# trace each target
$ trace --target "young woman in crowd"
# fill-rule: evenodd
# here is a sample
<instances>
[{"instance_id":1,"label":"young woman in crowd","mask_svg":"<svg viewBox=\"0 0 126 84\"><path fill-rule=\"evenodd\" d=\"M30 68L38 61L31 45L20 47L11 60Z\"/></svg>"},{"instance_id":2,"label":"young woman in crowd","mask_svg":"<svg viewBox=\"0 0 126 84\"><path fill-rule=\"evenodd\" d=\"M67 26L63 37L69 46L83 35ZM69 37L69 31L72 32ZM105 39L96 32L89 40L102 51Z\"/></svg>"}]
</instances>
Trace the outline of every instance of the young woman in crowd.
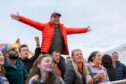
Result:
<instances>
[{"instance_id":1,"label":"young woman in crowd","mask_svg":"<svg viewBox=\"0 0 126 84\"><path fill-rule=\"evenodd\" d=\"M3 66L5 58L4 57L1 51L0 52L0 84L9 84L9 83L7 79L4 74L5 72L5 70Z\"/></svg>"},{"instance_id":2,"label":"young woman in crowd","mask_svg":"<svg viewBox=\"0 0 126 84\"><path fill-rule=\"evenodd\" d=\"M72 60L71 59L72 63L71 65L70 62L67 66L67 68L64 76L64 80L65 84L87 84L85 83L89 84L93 84L91 76L89 76L89 74L85 64L82 52L80 49L76 49L72 51L72 58L71 56ZM89 78L88 79L88 80L85 79Z\"/></svg>"},{"instance_id":3,"label":"young woman in crowd","mask_svg":"<svg viewBox=\"0 0 126 84\"><path fill-rule=\"evenodd\" d=\"M109 82L109 78L106 70L102 65L102 55L99 51L95 51L91 53L88 59L89 65L88 63L88 68L92 77L94 81L94 84L96 84L104 82Z\"/></svg>"},{"instance_id":4,"label":"young woman in crowd","mask_svg":"<svg viewBox=\"0 0 126 84\"><path fill-rule=\"evenodd\" d=\"M110 81L115 81L116 79L116 73L115 75L116 71L115 69L114 69L111 56L107 54L105 54L104 56L103 54L102 60L102 64L107 70L107 71Z\"/></svg>"},{"instance_id":5,"label":"young woman in crowd","mask_svg":"<svg viewBox=\"0 0 126 84\"><path fill-rule=\"evenodd\" d=\"M64 84L64 83L61 79L56 77L54 72L53 71L53 61L52 56L48 55L50 54L46 54L42 56L39 56L37 60L35 62L31 70L30 71L29 75L28 76L28 80L27 78L26 84Z\"/></svg>"}]
</instances>

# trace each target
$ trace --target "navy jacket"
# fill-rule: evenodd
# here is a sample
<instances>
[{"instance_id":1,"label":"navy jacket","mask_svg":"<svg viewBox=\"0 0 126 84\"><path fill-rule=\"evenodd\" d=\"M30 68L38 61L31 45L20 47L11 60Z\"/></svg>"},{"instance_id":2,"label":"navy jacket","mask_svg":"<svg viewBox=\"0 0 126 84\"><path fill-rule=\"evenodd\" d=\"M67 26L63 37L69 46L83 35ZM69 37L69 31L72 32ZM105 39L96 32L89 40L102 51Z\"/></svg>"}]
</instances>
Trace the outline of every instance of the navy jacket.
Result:
<instances>
[{"instance_id":1,"label":"navy jacket","mask_svg":"<svg viewBox=\"0 0 126 84\"><path fill-rule=\"evenodd\" d=\"M116 71L116 80L119 80L126 79L126 66L118 61L116 63L116 69L115 67Z\"/></svg>"}]
</instances>

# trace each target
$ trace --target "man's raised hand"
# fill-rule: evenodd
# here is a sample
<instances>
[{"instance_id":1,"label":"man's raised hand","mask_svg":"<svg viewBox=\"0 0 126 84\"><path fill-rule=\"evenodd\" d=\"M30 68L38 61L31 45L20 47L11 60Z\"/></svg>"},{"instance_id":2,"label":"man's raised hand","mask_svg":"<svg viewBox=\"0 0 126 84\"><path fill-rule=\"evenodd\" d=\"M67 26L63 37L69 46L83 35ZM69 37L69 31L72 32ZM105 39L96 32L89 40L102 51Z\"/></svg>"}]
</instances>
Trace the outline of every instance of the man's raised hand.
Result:
<instances>
[{"instance_id":1,"label":"man's raised hand","mask_svg":"<svg viewBox=\"0 0 126 84\"><path fill-rule=\"evenodd\" d=\"M89 27L91 26L87 26L88 30L88 32L92 31L93 30Z\"/></svg>"},{"instance_id":2,"label":"man's raised hand","mask_svg":"<svg viewBox=\"0 0 126 84\"><path fill-rule=\"evenodd\" d=\"M19 13L17 11L17 14L11 14L10 17L15 20L19 20Z\"/></svg>"},{"instance_id":3,"label":"man's raised hand","mask_svg":"<svg viewBox=\"0 0 126 84\"><path fill-rule=\"evenodd\" d=\"M35 36L36 46L39 47L40 47L40 43L39 38L38 36Z\"/></svg>"}]
</instances>

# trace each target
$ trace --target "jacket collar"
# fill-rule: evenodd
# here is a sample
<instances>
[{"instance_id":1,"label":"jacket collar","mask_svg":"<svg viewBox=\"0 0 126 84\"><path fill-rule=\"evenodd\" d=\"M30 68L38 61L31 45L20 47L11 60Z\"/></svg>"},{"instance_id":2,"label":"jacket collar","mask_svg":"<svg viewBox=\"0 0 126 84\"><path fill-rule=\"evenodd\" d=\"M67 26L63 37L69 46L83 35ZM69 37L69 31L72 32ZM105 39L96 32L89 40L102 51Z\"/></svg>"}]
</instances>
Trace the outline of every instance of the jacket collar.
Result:
<instances>
[{"instance_id":1,"label":"jacket collar","mask_svg":"<svg viewBox=\"0 0 126 84\"><path fill-rule=\"evenodd\" d=\"M50 24L52 26L55 24L51 21L49 21L48 24ZM60 23L57 25L61 26L64 25Z\"/></svg>"}]
</instances>

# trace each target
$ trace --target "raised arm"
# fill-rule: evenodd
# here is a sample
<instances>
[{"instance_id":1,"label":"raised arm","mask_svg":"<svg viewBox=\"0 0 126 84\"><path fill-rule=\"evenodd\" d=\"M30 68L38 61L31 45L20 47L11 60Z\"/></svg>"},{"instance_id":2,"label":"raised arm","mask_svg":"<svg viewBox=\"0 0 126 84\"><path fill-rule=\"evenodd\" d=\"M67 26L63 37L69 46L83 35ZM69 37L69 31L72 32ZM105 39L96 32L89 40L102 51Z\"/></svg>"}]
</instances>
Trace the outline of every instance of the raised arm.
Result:
<instances>
[{"instance_id":1,"label":"raised arm","mask_svg":"<svg viewBox=\"0 0 126 84\"><path fill-rule=\"evenodd\" d=\"M41 31L44 29L45 24L43 24L39 22L29 19L25 17L21 16L17 13L18 14L12 14L10 15L12 19L19 21L28 25L32 26Z\"/></svg>"},{"instance_id":2,"label":"raised arm","mask_svg":"<svg viewBox=\"0 0 126 84\"><path fill-rule=\"evenodd\" d=\"M39 38L37 35L35 38L36 46L35 53L33 57L31 58L32 62L33 64L34 62L37 58L38 58L41 53L40 43Z\"/></svg>"},{"instance_id":3,"label":"raised arm","mask_svg":"<svg viewBox=\"0 0 126 84\"><path fill-rule=\"evenodd\" d=\"M86 27L88 28L66 28L68 36L70 34L85 33L91 31L90 26Z\"/></svg>"},{"instance_id":4,"label":"raised arm","mask_svg":"<svg viewBox=\"0 0 126 84\"><path fill-rule=\"evenodd\" d=\"M40 47L40 41L38 36L35 36L35 39L36 45L39 49Z\"/></svg>"}]
</instances>

